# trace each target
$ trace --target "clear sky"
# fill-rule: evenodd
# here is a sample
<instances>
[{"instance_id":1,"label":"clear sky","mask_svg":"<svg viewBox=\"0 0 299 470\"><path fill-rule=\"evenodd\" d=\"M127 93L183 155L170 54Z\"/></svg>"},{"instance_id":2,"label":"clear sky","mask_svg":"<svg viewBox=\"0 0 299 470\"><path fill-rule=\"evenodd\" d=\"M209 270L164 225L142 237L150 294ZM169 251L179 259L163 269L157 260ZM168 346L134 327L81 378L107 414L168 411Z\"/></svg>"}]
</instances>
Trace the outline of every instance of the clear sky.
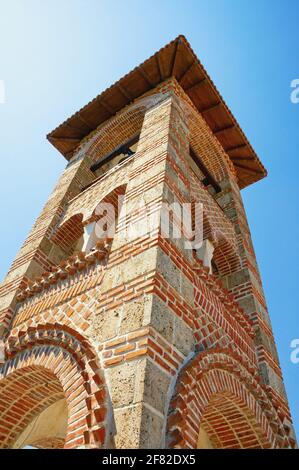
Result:
<instances>
[{"instance_id":1,"label":"clear sky","mask_svg":"<svg viewBox=\"0 0 299 470\"><path fill-rule=\"evenodd\" d=\"M201 60L269 172L269 177L244 190L243 194L268 303L293 416L299 436L299 364L293 364L290 359L290 342L299 336L298 311L298 247L299 233L298 210L298 188L299 104L290 103L291 81L299 77L299 0L50 0L0 0L0 78L5 87L5 102L0 105L0 131L1 183L0 187L1 253L0 275L2 279L65 165L65 160L45 139L47 133L93 98L100 92L179 34L184 34Z\"/></svg>"}]
</instances>

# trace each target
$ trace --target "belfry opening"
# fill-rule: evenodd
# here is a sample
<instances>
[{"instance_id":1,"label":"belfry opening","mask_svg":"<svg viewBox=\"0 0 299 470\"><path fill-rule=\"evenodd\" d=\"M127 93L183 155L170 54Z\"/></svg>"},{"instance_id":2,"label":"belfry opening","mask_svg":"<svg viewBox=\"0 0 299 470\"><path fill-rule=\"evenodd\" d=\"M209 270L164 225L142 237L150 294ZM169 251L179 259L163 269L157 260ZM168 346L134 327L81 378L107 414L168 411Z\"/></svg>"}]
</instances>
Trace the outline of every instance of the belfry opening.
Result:
<instances>
[{"instance_id":1,"label":"belfry opening","mask_svg":"<svg viewBox=\"0 0 299 470\"><path fill-rule=\"evenodd\" d=\"M265 177L267 172L230 110L184 36L179 36L98 96L48 135L48 140L66 160L66 167L13 263L0 288L0 337L3 348L0 367L0 448L90 449L153 448L216 449L295 448L296 440L265 298L242 198L241 190ZM182 222L173 211L169 217L169 236L164 236L161 223L163 206L191 205L191 228L196 226L194 205L202 204L202 245L192 249L185 242L190 234L183 228L181 237L175 236Z\"/></svg>"}]
</instances>

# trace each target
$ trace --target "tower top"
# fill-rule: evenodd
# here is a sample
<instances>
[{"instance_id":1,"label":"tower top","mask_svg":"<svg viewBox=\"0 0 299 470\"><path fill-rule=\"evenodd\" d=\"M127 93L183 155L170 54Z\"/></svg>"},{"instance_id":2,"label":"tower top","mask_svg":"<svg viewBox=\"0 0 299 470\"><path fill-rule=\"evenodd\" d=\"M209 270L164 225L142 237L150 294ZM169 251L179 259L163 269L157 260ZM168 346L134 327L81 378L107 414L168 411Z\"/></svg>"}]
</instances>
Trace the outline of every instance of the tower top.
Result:
<instances>
[{"instance_id":1,"label":"tower top","mask_svg":"<svg viewBox=\"0 0 299 470\"><path fill-rule=\"evenodd\" d=\"M180 35L99 95L50 133L46 138L69 160L73 151L83 138L116 113L139 97L170 77L175 77L182 88L189 97L198 111L202 116L234 164L241 189L265 177L267 172L233 115L185 37Z\"/></svg>"}]
</instances>

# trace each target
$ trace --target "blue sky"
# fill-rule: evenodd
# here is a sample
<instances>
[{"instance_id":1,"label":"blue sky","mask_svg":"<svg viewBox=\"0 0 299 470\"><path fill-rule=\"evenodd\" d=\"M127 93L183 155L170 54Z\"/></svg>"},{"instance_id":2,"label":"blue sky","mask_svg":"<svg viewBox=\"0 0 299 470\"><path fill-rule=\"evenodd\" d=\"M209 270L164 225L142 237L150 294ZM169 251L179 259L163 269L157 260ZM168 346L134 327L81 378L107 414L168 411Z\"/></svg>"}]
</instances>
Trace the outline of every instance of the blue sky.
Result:
<instances>
[{"instance_id":1,"label":"blue sky","mask_svg":"<svg viewBox=\"0 0 299 470\"><path fill-rule=\"evenodd\" d=\"M299 2L295 0L150 0L0 0L0 79L5 82L6 102L0 105L0 134L1 180L0 193L1 241L2 251L0 269L0 277L3 278L10 264L52 189L65 164L64 158L46 141L46 134L108 86L179 34L185 35L209 73L269 172L268 178L244 190L243 195L266 293L268 304L294 420L299 435L299 409L298 405L299 365L290 361L290 342L299 336L298 311L298 247L299 233L298 210L298 188L299 104L292 104L290 98L292 80L299 77Z\"/></svg>"}]
</instances>

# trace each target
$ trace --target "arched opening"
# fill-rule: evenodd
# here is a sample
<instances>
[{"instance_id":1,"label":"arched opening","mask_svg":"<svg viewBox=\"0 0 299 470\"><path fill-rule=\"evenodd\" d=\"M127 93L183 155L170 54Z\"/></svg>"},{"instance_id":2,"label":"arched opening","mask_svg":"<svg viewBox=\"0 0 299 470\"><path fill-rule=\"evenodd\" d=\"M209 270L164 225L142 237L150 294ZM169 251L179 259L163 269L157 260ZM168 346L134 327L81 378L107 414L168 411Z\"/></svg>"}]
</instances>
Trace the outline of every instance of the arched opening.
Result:
<instances>
[{"instance_id":1,"label":"arched opening","mask_svg":"<svg viewBox=\"0 0 299 470\"><path fill-rule=\"evenodd\" d=\"M26 446L52 448L51 442L55 441L59 447L64 447L66 435L68 419L68 408L67 403L62 385L56 376L50 370L37 366L31 366L17 370L1 381L0 395L2 406L6 408L1 412L1 430L0 439L1 447L8 448L22 448ZM40 441L38 446L35 444Z\"/></svg>"},{"instance_id":2,"label":"arched opening","mask_svg":"<svg viewBox=\"0 0 299 470\"><path fill-rule=\"evenodd\" d=\"M229 392L223 392L212 397L202 415L199 433L198 437L197 448L227 448L231 449L252 448L263 448L265 440L262 433L261 428L257 423L255 417L249 409L242 404L240 399Z\"/></svg>"},{"instance_id":3,"label":"arched opening","mask_svg":"<svg viewBox=\"0 0 299 470\"><path fill-rule=\"evenodd\" d=\"M110 170L115 169L121 165L125 161L126 161L136 153L138 145L139 135L140 134L136 134L121 145L117 146L114 150L110 152L98 160L91 168L96 178L96 179L108 173Z\"/></svg>"},{"instance_id":4,"label":"arched opening","mask_svg":"<svg viewBox=\"0 0 299 470\"><path fill-rule=\"evenodd\" d=\"M217 203L204 185L200 181L195 173L191 171L190 175L191 189L192 215L192 228L194 232L196 214L195 205L198 203L202 204L201 214L202 220L202 227L200 227L202 231L202 246L195 250L195 257L201 260L205 266L209 269L210 273L222 277L237 270L240 266L240 258L235 230L231 222L226 216L221 208Z\"/></svg>"},{"instance_id":5,"label":"arched opening","mask_svg":"<svg viewBox=\"0 0 299 470\"><path fill-rule=\"evenodd\" d=\"M80 240L82 239L84 231L82 220L83 220L83 214L77 213L64 222L61 226L59 226L52 236L51 240L56 246L51 250L54 251L57 258L57 264L64 259L72 255L75 251L80 249Z\"/></svg>"},{"instance_id":6,"label":"arched opening","mask_svg":"<svg viewBox=\"0 0 299 470\"><path fill-rule=\"evenodd\" d=\"M96 248L103 249L108 254L117 229L119 216L124 200L126 188L126 184L118 186L107 194L95 205L94 205L86 211L83 224L84 226L84 231L81 237L78 241L77 246L83 253L87 253L91 252Z\"/></svg>"},{"instance_id":7,"label":"arched opening","mask_svg":"<svg viewBox=\"0 0 299 470\"><path fill-rule=\"evenodd\" d=\"M48 407L34 418L19 436L13 446L14 449L23 448L28 446L36 448L47 449L52 449L63 448L65 444L65 439L67 430L68 412L67 402L65 398L57 401Z\"/></svg>"},{"instance_id":8,"label":"arched opening","mask_svg":"<svg viewBox=\"0 0 299 470\"><path fill-rule=\"evenodd\" d=\"M113 160L112 165L117 163L126 157L127 152L117 152L120 150L126 150L122 147L126 147L133 152L137 151L136 141L131 145L125 145L129 141L138 139L141 132L144 118L146 111L152 107L165 99L165 94L161 93L154 93L139 99L129 106L118 113L104 125L85 143L85 152L93 160L95 168L94 171L102 173L102 169L107 171L105 167L107 163L107 156L113 154Z\"/></svg>"},{"instance_id":9,"label":"arched opening","mask_svg":"<svg viewBox=\"0 0 299 470\"><path fill-rule=\"evenodd\" d=\"M286 434L274 407L253 374L247 369L240 359L235 357L224 350L217 349L197 354L194 359L187 364L178 377L175 392L170 404L167 426L166 443L167 447L184 448L275 448L288 446Z\"/></svg>"},{"instance_id":10,"label":"arched opening","mask_svg":"<svg viewBox=\"0 0 299 470\"><path fill-rule=\"evenodd\" d=\"M24 347L27 340L32 344L36 335L37 342L41 339L39 331L32 330L28 336L19 335L16 339L11 338L12 349L8 351L9 356L13 354L12 358L7 360L0 368L0 448L19 448L30 446L41 448L100 448L104 446L106 441L106 423L107 413L106 392L102 375L98 362L86 342L81 346L77 339L75 355L71 353L74 339L66 333L59 331L49 332L49 344L36 345L28 348ZM57 342L65 345L65 349L52 343ZM13 353L18 348L18 353Z\"/></svg>"},{"instance_id":11,"label":"arched opening","mask_svg":"<svg viewBox=\"0 0 299 470\"><path fill-rule=\"evenodd\" d=\"M75 213L66 220L62 220L52 235L51 240L56 246L52 249L56 252L57 264L66 260L72 256L81 252L87 253L98 245L97 244L109 242L114 236L117 225L119 215L124 199L126 188L126 184L120 184L103 197L98 199L99 194L94 194L92 198L99 201L88 207L82 207L82 213Z\"/></svg>"},{"instance_id":12,"label":"arched opening","mask_svg":"<svg viewBox=\"0 0 299 470\"><path fill-rule=\"evenodd\" d=\"M119 216L124 200L126 189L126 184L118 186L114 189L108 194L95 206L90 215L88 219L88 223L94 223L97 230L96 231L98 240L102 239L101 238L102 231L103 229L103 238L113 238L117 229L118 220Z\"/></svg>"}]
</instances>

